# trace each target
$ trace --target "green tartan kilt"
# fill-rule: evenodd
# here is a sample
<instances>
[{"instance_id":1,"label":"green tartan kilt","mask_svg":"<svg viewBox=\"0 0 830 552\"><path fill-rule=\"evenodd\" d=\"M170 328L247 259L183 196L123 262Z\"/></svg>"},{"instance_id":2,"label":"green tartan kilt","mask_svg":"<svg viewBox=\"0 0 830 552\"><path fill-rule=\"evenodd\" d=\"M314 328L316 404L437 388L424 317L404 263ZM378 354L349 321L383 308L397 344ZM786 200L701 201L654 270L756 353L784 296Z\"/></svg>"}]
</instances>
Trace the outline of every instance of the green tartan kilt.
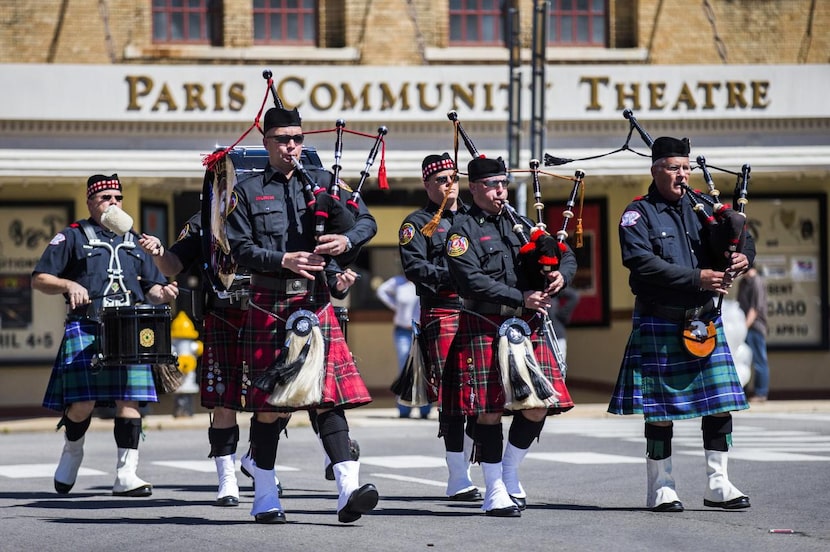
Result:
<instances>
[{"instance_id":1,"label":"green tartan kilt","mask_svg":"<svg viewBox=\"0 0 830 552\"><path fill-rule=\"evenodd\" d=\"M158 401L150 364L108 366L92 365L93 360L99 352L101 346L99 323L91 319L67 320L63 338L52 371L42 405L47 408L62 412L72 403L95 400L101 407L111 405L113 401L137 401L141 403Z\"/></svg>"},{"instance_id":2,"label":"green tartan kilt","mask_svg":"<svg viewBox=\"0 0 830 552\"><path fill-rule=\"evenodd\" d=\"M612 414L643 414L646 422L653 422L692 418L749 408L737 375L719 315L715 320L717 331L717 346L708 358L693 357L684 350L681 333L685 323L668 321L652 316L643 316L634 311L633 326L608 410Z\"/></svg>"}]
</instances>

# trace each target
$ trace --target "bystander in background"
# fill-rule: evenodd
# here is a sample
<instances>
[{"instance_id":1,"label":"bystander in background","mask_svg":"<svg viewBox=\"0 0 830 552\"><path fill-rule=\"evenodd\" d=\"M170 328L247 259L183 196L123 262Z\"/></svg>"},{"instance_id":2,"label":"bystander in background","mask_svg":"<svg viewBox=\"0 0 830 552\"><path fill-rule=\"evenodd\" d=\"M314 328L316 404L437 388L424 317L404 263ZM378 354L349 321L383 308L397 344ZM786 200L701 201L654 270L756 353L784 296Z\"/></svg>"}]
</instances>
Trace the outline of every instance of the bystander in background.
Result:
<instances>
[{"instance_id":1,"label":"bystander in background","mask_svg":"<svg viewBox=\"0 0 830 552\"><path fill-rule=\"evenodd\" d=\"M745 314L747 331L746 342L752 352L753 378L753 395L749 402L763 402L767 400L769 389L769 370L766 341L767 331L767 298L764 278L753 265L740 280L738 288L738 303Z\"/></svg>"},{"instance_id":2,"label":"bystander in background","mask_svg":"<svg viewBox=\"0 0 830 552\"><path fill-rule=\"evenodd\" d=\"M402 371L409 355L412 337L412 321L420 319L420 305L414 284L401 274L388 279L377 288L377 296L388 308L394 312L394 323L393 338L398 360L398 372ZM398 402L397 406L400 418L409 418L411 413L411 407L403 405ZM420 417L427 419L431 410L431 404L420 407Z\"/></svg>"}]
</instances>

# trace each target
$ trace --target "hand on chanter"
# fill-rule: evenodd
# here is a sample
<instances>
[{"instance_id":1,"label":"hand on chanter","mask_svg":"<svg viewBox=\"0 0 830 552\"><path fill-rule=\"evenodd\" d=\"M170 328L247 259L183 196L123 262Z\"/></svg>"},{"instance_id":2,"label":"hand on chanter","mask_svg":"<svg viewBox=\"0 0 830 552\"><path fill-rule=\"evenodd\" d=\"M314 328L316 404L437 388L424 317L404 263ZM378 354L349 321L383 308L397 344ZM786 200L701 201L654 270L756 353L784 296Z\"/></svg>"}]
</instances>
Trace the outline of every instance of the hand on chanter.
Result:
<instances>
[{"instance_id":1,"label":"hand on chanter","mask_svg":"<svg viewBox=\"0 0 830 552\"><path fill-rule=\"evenodd\" d=\"M324 270L326 262L324 258L318 254L304 251L290 252L284 253L282 258L281 267L288 269L310 280L314 280L317 272Z\"/></svg>"}]
</instances>

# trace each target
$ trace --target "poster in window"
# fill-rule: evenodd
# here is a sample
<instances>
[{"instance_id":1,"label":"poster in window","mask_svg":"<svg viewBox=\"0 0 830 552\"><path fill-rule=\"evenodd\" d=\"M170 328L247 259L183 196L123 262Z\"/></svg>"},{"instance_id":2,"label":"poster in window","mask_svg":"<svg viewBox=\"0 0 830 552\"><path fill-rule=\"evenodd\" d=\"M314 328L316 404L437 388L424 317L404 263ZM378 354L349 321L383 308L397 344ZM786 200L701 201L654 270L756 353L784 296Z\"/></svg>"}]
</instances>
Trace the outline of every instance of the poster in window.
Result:
<instances>
[{"instance_id":1,"label":"poster in window","mask_svg":"<svg viewBox=\"0 0 830 552\"><path fill-rule=\"evenodd\" d=\"M610 322L610 307L609 303L607 247L601 246L607 240L606 203L604 199L590 200L586 199L581 210L578 205L574 210L574 217L569 221L567 229L568 237L567 241L574 252L578 264L577 272L571 286L579 292L579 300L572 314L569 324L573 326L608 326ZM563 227L564 221L563 213L564 205L547 204L545 214L548 231L554 236ZM576 247L576 231L580 225L582 229L582 247Z\"/></svg>"},{"instance_id":2,"label":"poster in window","mask_svg":"<svg viewBox=\"0 0 830 552\"><path fill-rule=\"evenodd\" d=\"M62 338L65 308L63 295L47 295L31 290L32 271L52 238L72 221L73 207L71 203L27 203L5 202L0 209L0 364L33 364L53 361Z\"/></svg>"},{"instance_id":3,"label":"poster in window","mask_svg":"<svg viewBox=\"0 0 830 552\"><path fill-rule=\"evenodd\" d=\"M748 229L756 243L755 266L764 279L767 293L767 321L768 329L767 344L769 349L828 349L828 324L824 306L828 302L826 226L826 195L806 195L760 196L751 198L746 210Z\"/></svg>"}]
</instances>

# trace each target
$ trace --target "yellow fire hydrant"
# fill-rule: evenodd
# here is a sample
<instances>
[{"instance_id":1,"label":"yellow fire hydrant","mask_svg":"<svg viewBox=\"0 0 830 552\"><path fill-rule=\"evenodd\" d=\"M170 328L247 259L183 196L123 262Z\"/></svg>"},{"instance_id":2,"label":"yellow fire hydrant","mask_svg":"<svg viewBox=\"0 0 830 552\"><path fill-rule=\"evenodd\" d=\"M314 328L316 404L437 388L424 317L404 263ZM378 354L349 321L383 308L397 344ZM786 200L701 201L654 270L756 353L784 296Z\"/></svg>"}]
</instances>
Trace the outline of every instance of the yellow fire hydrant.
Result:
<instances>
[{"instance_id":1,"label":"yellow fire hydrant","mask_svg":"<svg viewBox=\"0 0 830 552\"><path fill-rule=\"evenodd\" d=\"M199 393L199 385L196 378L196 370L199 358L203 352L203 342L197 339L199 334L194 324L184 311L180 310L171 323L171 338L173 351L177 356L179 369L185 376L183 382L175 392L180 395L176 400L176 405L174 409L174 416L193 416L193 411L191 394Z\"/></svg>"}]
</instances>

